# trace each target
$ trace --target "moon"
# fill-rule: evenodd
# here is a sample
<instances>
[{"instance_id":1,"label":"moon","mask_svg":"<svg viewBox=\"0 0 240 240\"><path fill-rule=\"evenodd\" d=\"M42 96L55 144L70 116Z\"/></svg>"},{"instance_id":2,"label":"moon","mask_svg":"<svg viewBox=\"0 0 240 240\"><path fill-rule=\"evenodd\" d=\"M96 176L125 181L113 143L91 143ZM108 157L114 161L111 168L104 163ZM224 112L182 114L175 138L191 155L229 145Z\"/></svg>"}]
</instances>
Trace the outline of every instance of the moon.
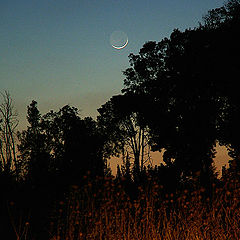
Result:
<instances>
[{"instance_id":1,"label":"moon","mask_svg":"<svg viewBox=\"0 0 240 240\"><path fill-rule=\"evenodd\" d=\"M117 46L112 45L112 47L119 50L125 48L127 46L128 42L128 37L124 45L119 47Z\"/></svg>"},{"instance_id":2,"label":"moon","mask_svg":"<svg viewBox=\"0 0 240 240\"><path fill-rule=\"evenodd\" d=\"M128 38L127 34L122 31L115 31L111 34L110 38L110 42L111 46L115 49L120 50L126 47L127 46L129 41Z\"/></svg>"}]
</instances>

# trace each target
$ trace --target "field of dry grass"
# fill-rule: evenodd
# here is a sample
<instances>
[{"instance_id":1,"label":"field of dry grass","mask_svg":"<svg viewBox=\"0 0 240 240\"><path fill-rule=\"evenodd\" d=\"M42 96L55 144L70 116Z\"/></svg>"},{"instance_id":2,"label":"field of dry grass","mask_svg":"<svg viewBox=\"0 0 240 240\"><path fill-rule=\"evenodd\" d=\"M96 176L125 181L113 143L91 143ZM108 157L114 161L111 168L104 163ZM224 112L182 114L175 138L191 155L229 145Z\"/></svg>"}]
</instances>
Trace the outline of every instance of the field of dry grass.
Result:
<instances>
[{"instance_id":1,"label":"field of dry grass","mask_svg":"<svg viewBox=\"0 0 240 240\"><path fill-rule=\"evenodd\" d=\"M238 181L230 180L226 183L219 186L213 185L212 197L207 197L205 193L206 189L202 188L198 188L191 190L184 189L174 194L164 194L164 188L153 181L148 185L138 187L136 199L130 197L121 183L115 181L111 178L107 178L100 181L104 181L103 187L99 187L95 184L89 182L82 191L78 186L72 186L70 193L66 199L56 204L56 214L58 217L53 219L51 223L51 240L113 240L117 239L128 240L206 240L236 240L240 239L240 186Z\"/></svg>"}]
</instances>

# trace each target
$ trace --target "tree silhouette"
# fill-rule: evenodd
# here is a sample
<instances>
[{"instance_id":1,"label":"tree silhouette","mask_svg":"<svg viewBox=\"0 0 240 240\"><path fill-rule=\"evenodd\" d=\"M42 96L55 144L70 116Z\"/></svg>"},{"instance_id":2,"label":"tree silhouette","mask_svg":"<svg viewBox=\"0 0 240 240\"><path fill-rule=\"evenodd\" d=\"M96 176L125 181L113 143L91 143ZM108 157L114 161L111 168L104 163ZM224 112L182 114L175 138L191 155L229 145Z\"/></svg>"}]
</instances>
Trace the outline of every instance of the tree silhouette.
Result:
<instances>
[{"instance_id":1,"label":"tree silhouette","mask_svg":"<svg viewBox=\"0 0 240 240\"><path fill-rule=\"evenodd\" d=\"M48 139L46 135L42 130L41 123L41 115L37 107L37 101L33 101L28 107L27 112L27 118L29 125L26 130L24 130L20 133L18 131L18 136L19 142L18 149L20 153L19 157L21 161L24 170L26 174L26 178L34 185L37 185L43 182L47 181L48 174L49 170L50 160L51 159L50 154L51 150L50 145Z\"/></svg>"},{"instance_id":2,"label":"tree silhouette","mask_svg":"<svg viewBox=\"0 0 240 240\"><path fill-rule=\"evenodd\" d=\"M224 102L230 102L231 96L235 95L226 82L230 80L236 86L232 73L236 74L238 70L238 63L231 62L230 65L226 59L233 58L226 48L222 50L223 42L228 38L227 43L234 48L238 47L234 34L239 31L239 27L235 29L236 21L231 25L229 21L223 25L218 20L219 27L210 28L209 26L186 30L183 33L178 30L174 30L169 39L163 39L160 43L152 42L146 43L137 55L130 54L130 63L131 67L124 72L126 78L124 83L125 87L122 93L142 95L145 100L147 107L141 109L144 116L150 129L152 144L158 150L165 149L164 160L167 163L174 160L178 167L187 174L192 174L200 169L204 174L205 178L210 168L214 154L214 148L217 137L217 132L221 120L224 107ZM226 57L223 62L222 54ZM232 30L227 31L228 27Z\"/></svg>"},{"instance_id":3,"label":"tree silhouette","mask_svg":"<svg viewBox=\"0 0 240 240\"><path fill-rule=\"evenodd\" d=\"M14 173L14 171L17 179L19 176L19 172L17 159L16 154L16 145L15 140L16 128L18 124L17 114L14 107L12 98L11 97L9 93L10 92L5 91L4 93L0 93L2 98L1 97L0 108L0 172L4 173L5 175L9 175Z\"/></svg>"},{"instance_id":4,"label":"tree silhouette","mask_svg":"<svg viewBox=\"0 0 240 240\"><path fill-rule=\"evenodd\" d=\"M150 42L145 43L137 55L129 54L130 68L123 72L125 76L123 94L141 96L144 102L140 111L144 118L145 124L149 127L152 149L160 150L165 149L164 156L165 163L171 165L173 161L179 171L178 175L190 176L200 170L202 181L206 183L206 179L213 175L212 160L215 154L214 148L217 140L223 145L227 145L232 156L239 158L239 131L238 120L240 115L237 82L240 66L236 60L240 52L239 47L240 25L239 21L240 1L232 0L220 8L209 11L204 18L204 24L196 28L186 30L182 32L176 29L172 33L169 39L165 38L158 43Z\"/></svg>"},{"instance_id":5,"label":"tree silhouette","mask_svg":"<svg viewBox=\"0 0 240 240\"><path fill-rule=\"evenodd\" d=\"M0 199L0 210L1 214L0 219L0 236L7 236L8 239L14 239L14 235L12 231L11 221L9 217L8 200L13 194L13 192L16 188L16 183L20 178L19 163L17 160L16 147L16 128L18 124L18 120L16 111L14 106L13 101L8 91L3 91L5 92L0 93L0 192L1 190Z\"/></svg>"},{"instance_id":6,"label":"tree silhouette","mask_svg":"<svg viewBox=\"0 0 240 240\"><path fill-rule=\"evenodd\" d=\"M146 160L146 151L148 151L148 130L142 121L142 117L139 113L137 108L136 108L139 103L138 99L134 96L118 95L114 96L98 110L100 114L97 119L99 125L102 130L105 134L107 140L105 146L105 151L107 154L107 156L113 155L117 155L122 154L125 159L125 153L130 159L130 157L134 159L134 170L137 175L141 170L142 170Z\"/></svg>"},{"instance_id":7,"label":"tree silhouette","mask_svg":"<svg viewBox=\"0 0 240 240\"><path fill-rule=\"evenodd\" d=\"M215 140L214 136L215 130L214 121L215 105L208 92L202 91L209 87L203 84L211 85L206 81L201 82L200 76L194 76L192 63L193 58L188 50L192 46L187 44L190 38L198 38L199 33L190 30L183 33L176 30L172 33L170 40L165 39L158 44L153 42L146 43L137 56L130 55L130 61L132 68L125 71L126 78L125 83L126 88L123 90L127 95L130 91L136 94L140 94L146 99L147 105L146 109L142 109L144 115L151 132L151 138L153 145L157 150L166 149L164 156L164 161L168 164L174 158L180 172L179 176L183 170L188 174L192 174L191 171L198 171L205 164L211 165L212 151Z\"/></svg>"},{"instance_id":8,"label":"tree silhouette","mask_svg":"<svg viewBox=\"0 0 240 240\"><path fill-rule=\"evenodd\" d=\"M62 180L67 182L70 181L79 182L81 177L88 171L91 171L93 175L103 175L106 168L106 163L103 157L103 144L104 140L98 130L97 123L92 118L88 117L84 119L81 119L78 114L78 109L67 105L56 112L51 111L44 115L42 119L42 128L50 140L51 144L51 153L53 161L51 168Z\"/></svg>"},{"instance_id":9,"label":"tree silhouette","mask_svg":"<svg viewBox=\"0 0 240 240\"><path fill-rule=\"evenodd\" d=\"M24 205L26 215L28 210L31 214L30 215L32 230L35 236L39 237L41 239L47 238L48 233L44 230L43 230L47 223L48 212L52 202L52 197L55 192L55 188L52 188L52 183L50 180L50 173L49 168L51 160L51 156L50 154L51 150L49 142L47 135L43 132L41 124L41 115L38 109L36 101L32 101L30 105L27 108L27 118L29 125L25 131L18 132L19 145L18 143L19 159L21 163L22 171L25 181L25 185L24 190L25 196L20 197L25 200Z\"/></svg>"}]
</instances>

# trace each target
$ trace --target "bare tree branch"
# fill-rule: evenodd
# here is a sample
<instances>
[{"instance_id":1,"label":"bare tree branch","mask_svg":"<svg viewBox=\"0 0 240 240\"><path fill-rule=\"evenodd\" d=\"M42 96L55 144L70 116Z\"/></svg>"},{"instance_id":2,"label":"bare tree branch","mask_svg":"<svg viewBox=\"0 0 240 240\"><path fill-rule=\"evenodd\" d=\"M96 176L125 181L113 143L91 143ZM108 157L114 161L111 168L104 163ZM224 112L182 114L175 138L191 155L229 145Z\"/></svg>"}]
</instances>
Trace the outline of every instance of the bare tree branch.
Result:
<instances>
[{"instance_id":1,"label":"bare tree branch","mask_svg":"<svg viewBox=\"0 0 240 240\"><path fill-rule=\"evenodd\" d=\"M13 102L9 92L7 91L2 92L4 93L0 93L1 100L0 103L0 163L1 171L5 171L5 172L9 173L14 170L15 170L18 175L18 172L15 142L15 131L18 124L17 113L13 105Z\"/></svg>"}]
</instances>

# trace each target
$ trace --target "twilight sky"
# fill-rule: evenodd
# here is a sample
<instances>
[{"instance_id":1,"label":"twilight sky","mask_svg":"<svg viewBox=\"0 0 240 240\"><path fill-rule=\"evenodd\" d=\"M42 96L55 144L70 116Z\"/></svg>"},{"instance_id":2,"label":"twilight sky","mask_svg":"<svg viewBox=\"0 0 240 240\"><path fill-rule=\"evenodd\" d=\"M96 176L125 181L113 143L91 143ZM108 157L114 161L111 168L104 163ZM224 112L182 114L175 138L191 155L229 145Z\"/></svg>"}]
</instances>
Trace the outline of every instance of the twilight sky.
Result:
<instances>
[{"instance_id":1,"label":"twilight sky","mask_svg":"<svg viewBox=\"0 0 240 240\"><path fill-rule=\"evenodd\" d=\"M111 96L120 93L123 86L123 71L129 66L128 56L131 52L137 54L144 43L150 40L160 41L163 37L168 37L174 28L182 30L191 27L198 26L198 22L202 20L202 16L209 10L223 5L223 0L131 0L0 0L0 91L9 90L20 116L20 126L25 126L26 107L33 99L37 101L41 113L45 113L52 109L56 111L64 105L69 104L82 110L80 115L96 117L97 113L96 109L106 102ZM110 42L111 33L117 30L125 31L129 40L127 47L121 50L117 50L111 47Z\"/></svg>"}]
</instances>

